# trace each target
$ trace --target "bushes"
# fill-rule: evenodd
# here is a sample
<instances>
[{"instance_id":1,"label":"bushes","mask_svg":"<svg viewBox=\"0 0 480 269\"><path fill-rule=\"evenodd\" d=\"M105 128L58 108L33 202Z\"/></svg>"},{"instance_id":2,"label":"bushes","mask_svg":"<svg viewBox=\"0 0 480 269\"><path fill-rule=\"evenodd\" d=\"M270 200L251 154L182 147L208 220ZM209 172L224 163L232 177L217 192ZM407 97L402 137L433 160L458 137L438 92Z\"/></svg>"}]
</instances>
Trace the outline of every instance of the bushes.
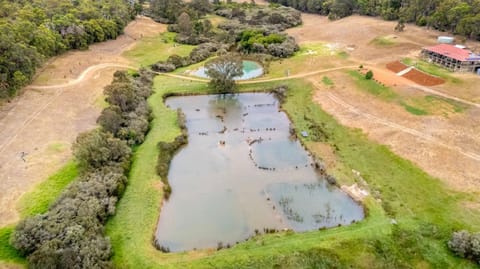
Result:
<instances>
[{"instance_id":1,"label":"bushes","mask_svg":"<svg viewBox=\"0 0 480 269\"><path fill-rule=\"evenodd\" d=\"M152 74L147 71L142 69L138 77L134 79L125 72L116 72L112 83L106 87L104 92L107 101L111 106L103 110L97 122L106 132L110 132L113 136L126 141L128 145L135 145L143 142L145 133L148 131L148 124L150 113L146 100L151 94Z\"/></svg>"},{"instance_id":2,"label":"bushes","mask_svg":"<svg viewBox=\"0 0 480 269\"><path fill-rule=\"evenodd\" d=\"M448 247L457 255L463 258L471 259L475 261L480 264L480 233L471 234L467 231L463 230L462 231L454 232L451 239L448 243Z\"/></svg>"},{"instance_id":3,"label":"bushes","mask_svg":"<svg viewBox=\"0 0 480 269\"><path fill-rule=\"evenodd\" d=\"M289 36L289 37L285 39L285 41L280 44L269 44L267 48L268 49L268 53L275 57L286 58L292 56L295 52L299 50L299 47L295 41L294 38Z\"/></svg>"},{"instance_id":4,"label":"bushes","mask_svg":"<svg viewBox=\"0 0 480 269\"><path fill-rule=\"evenodd\" d=\"M248 25L259 25L263 26L268 25L275 27L275 31L282 31L288 28L296 26L301 24L301 13L292 8L280 6L250 6L249 8L245 8L242 4L232 4L227 7L223 7L214 11L217 15L225 17L229 19L236 19L243 24Z\"/></svg>"},{"instance_id":5,"label":"bushes","mask_svg":"<svg viewBox=\"0 0 480 269\"><path fill-rule=\"evenodd\" d=\"M107 99L111 106L104 110L98 121L102 127L79 135L73 146L73 152L82 169L79 178L68 187L49 209L46 213L25 219L18 224L12 238L12 245L28 257L30 268L111 268L109 260L112 253L111 246L108 238L104 237L104 230L103 225L109 217L115 213L115 204L125 189L131 154L130 145L140 143L148 130L149 110L146 101L151 92L151 74L142 69L134 79L125 72L116 72L112 84L105 88Z\"/></svg>"},{"instance_id":6,"label":"bushes","mask_svg":"<svg viewBox=\"0 0 480 269\"><path fill-rule=\"evenodd\" d=\"M190 54L186 57L182 57L177 55L170 55L166 62L161 61L156 63L151 66L152 70L163 73L167 72L171 72L178 68L186 66L200 62L212 56L218 50L226 50L224 45L216 43L203 43L193 49Z\"/></svg>"}]
</instances>

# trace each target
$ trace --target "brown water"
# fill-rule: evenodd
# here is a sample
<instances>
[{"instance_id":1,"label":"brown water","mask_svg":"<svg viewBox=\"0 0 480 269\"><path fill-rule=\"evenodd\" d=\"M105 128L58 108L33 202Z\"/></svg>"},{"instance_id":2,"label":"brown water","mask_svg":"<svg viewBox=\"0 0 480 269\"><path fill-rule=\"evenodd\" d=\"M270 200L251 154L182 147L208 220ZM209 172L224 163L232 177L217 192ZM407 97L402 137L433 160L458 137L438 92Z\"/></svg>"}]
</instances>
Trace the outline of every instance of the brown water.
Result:
<instances>
[{"instance_id":1,"label":"brown water","mask_svg":"<svg viewBox=\"0 0 480 269\"><path fill-rule=\"evenodd\" d=\"M349 224L364 218L363 208L337 188L331 186L311 167L312 159L297 140L291 140L289 133L290 122L285 113L279 111L278 101L273 95L262 93L246 93L228 96L212 95L204 96L170 97L165 103L172 109L181 109L186 115L189 143L176 154L171 163L168 177L172 188L172 194L162 207L156 234L157 244L167 248L171 251L179 251L217 247L219 242L225 245L245 240L254 234L256 229L261 232L265 229L291 229L301 232L326 227Z\"/></svg>"}]
</instances>

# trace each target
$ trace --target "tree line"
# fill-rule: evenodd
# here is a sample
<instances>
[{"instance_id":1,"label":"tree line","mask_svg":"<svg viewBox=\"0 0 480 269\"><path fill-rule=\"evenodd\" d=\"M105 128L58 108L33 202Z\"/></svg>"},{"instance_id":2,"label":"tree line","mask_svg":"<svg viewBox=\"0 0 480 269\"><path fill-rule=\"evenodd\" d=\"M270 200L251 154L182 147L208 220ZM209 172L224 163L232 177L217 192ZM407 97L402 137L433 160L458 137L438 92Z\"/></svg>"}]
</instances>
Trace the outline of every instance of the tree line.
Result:
<instances>
[{"instance_id":1,"label":"tree line","mask_svg":"<svg viewBox=\"0 0 480 269\"><path fill-rule=\"evenodd\" d=\"M414 23L420 26L425 26L434 28L443 31L449 31L453 33L463 35L472 39L480 40L480 0L427 0L423 1L413 0L269 0L269 2L289 6L304 12L316 13L328 16L332 19L339 19L353 14L357 14L371 16L379 16L387 20L398 20L403 23L404 22Z\"/></svg>"},{"instance_id":2,"label":"tree line","mask_svg":"<svg viewBox=\"0 0 480 269\"><path fill-rule=\"evenodd\" d=\"M11 240L13 246L29 258L29 268L112 268L110 260L112 253L112 248L108 237L104 233L104 225L109 217L115 213L116 203L122 194L127 184L127 175L130 167L132 152L131 147L142 143L149 128L150 110L146 100L152 94L153 74L149 71L141 70L133 76L124 72L116 71L112 84L106 87L104 93L110 106L104 109L98 120L100 128L80 134L73 145L73 153L80 168L80 176L65 189L57 200L51 205L46 213L30 217L23 220L17 225Z\"/></svg>"},{"instance_id":3,"label":"tree line","mask_svg":"<svg viewBox=\"0 0 480 269\"><path fill-rule=\"evenodd\" d=\"M115 38L122 33L125 26L142 8L136 1L120 0L37 0L30 1L24 0L15 1L11 0L0 0L0 99L12 96L22 87L29 83L33 77L38 66L46 59L70 49L86 49L89 44Z\"/></svg>"}]
</instances>

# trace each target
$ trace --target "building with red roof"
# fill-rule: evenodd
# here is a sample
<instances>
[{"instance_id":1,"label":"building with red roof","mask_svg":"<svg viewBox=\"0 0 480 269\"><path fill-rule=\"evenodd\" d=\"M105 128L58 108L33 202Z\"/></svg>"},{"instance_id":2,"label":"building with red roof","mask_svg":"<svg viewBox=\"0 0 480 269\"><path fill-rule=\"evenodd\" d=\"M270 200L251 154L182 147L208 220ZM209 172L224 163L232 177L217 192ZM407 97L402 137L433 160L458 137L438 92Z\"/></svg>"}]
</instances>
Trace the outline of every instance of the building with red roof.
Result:
<instances>
[{"instance_id":1,"label":"building with red roof","mask_svg":"<svg viewBox=\"0 0 480 269\"><path fill-rule=\"evenodd\" d=\"M480 68L480 55L476 55L471 51L465 48L448 44L440 44L435 46L427 47L423 48L422 52L422 56L430 62L440 65L452 71L457 72L473 72L477 73Z\"/></svg>"}]
</instances>

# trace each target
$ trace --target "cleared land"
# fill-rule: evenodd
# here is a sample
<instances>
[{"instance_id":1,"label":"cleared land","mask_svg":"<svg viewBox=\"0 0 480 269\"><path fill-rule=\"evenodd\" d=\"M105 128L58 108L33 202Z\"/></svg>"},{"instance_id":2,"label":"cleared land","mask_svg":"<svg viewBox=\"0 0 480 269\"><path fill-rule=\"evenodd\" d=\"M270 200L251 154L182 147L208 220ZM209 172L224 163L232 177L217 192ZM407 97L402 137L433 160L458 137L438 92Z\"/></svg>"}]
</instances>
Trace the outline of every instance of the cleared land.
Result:
<instances>
[{"instance_id":1,"label":"cleared land","mask_svg":"<svg viewBox=\"0 0 480 269\"><path fill-rule=\"evenodd\" d=\"M124 69L132 64L129 59L122 56L123 52L135 45L140 38L154 36L165 30L165 26L154 22L144 17L140 17L125 28L125 34L113 40L93 45L86 51L73 51L55 58L45 65L30 88L25 89L23 94L11 102L2 106L0 113L0 187L2 194L0 198L0 227L14 223L20 218L17 209L17 203L20 197L57 170L69 160L71 155L70 146L78 133L95 127L96 120L102 108L102 95L103 87L110 83L113 73L119 69ZM90 68L91 72L84 72Z\"/></svg>"}]
</instances>

